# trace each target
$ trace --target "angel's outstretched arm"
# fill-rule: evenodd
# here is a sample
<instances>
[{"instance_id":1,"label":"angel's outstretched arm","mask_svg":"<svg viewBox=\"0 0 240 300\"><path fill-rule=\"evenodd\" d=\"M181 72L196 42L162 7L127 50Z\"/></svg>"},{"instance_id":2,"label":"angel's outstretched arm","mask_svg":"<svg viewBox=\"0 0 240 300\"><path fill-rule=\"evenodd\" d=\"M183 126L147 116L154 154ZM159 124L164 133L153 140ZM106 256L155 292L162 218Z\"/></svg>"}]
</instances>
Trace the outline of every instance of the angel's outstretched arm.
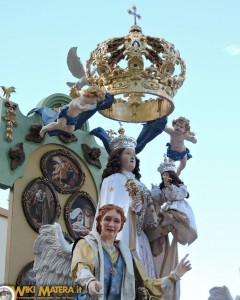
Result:
<instances>
[{"instance_id":1,"label":"angel's outstretched arm","mask_svg":"<svg viewBox=\"0 0 240 300\"><path fill-rule=\"evenodd\" d=\"M172 135L174 133L174 129L170 127L166 126L165 127L163 130L164 131L170 135Z\"/></svg>"},{"instance_id":2,"label":"angel's outstretched arm","mask_svg":"<svg viewBox=\"0 0 240 300\"><path fill-rule=\"evenodd\" d=\"M189 141L195 144L196 142L197 144L197 140L195 136L188 133L186 133L185 136L185 140Z\"/></svg>"},{"instance_id":3,"label":"angel's outstretched arm","mask_svg":"<svg viewBox=\"0 0 240 300\"><path fill-rule=\"evenodd\" d=\"M95 275L94 277L95 258L94 253L92 249L86 241L87 240L81 239L76 245L73 252L72 262L71 267L72 277L74 281L78 283L81 287L86 288L91 281L96 280Z\"/></svg>"},{"instance_id":4,"label":"angel's outstretched arm","mask_svg":"<svg viewBox=\"0 0 240 300\"><path fill-rule=\"evenodd\" d=\"M168 276L161 278L153 279L148 277L145 272L144 268L141 263L138 259L134 257L134 266L136 274L140 277L144 285L151 293L153 295L160 298L161 299L163 295L167 296L171 290L172 288L183 275L190 270L191 270L191 265L190 261L186 259L188 255L186 255L179 263L174 271L170 272L169 276Z\"/></svg>"}]
</instances>

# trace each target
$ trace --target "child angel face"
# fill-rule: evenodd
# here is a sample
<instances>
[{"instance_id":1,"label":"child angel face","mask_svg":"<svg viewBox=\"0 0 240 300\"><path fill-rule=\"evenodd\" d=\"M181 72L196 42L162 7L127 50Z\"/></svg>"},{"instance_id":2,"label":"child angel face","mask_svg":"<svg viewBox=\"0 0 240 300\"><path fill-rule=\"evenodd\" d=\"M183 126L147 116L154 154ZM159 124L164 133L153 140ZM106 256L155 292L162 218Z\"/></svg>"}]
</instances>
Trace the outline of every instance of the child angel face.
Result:
<instances>
[{"instance_id":1,"label":"child angel face","mask_svg":"<svg viewBox=\"0 0 240 300\"><path fill-rule=\"evenodd\" d=\"M179 134L184 134L186 131L186 127L184 122L177 121L174 126L175 133L176 132Z\"/></svg>"}]
</instances>

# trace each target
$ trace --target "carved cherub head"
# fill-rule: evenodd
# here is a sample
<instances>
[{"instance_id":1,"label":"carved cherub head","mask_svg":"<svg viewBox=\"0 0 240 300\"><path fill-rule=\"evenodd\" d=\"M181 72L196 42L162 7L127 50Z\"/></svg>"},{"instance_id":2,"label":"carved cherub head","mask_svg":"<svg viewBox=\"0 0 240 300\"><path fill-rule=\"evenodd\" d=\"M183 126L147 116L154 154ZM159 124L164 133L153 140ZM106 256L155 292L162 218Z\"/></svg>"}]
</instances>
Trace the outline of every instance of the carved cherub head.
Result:
<instances>
[{"instance_id":1,"label":"carved cherub head","mask_svg":"<svg viewBox=\"0 0 240 300\"><path fill-rule=\"evenodd\" d=\"M94 160L100 157L101 153L101 150L98 148L94 147L90 149L92 150L89 152L89 156Z\"/></svg>"}]
</instances>

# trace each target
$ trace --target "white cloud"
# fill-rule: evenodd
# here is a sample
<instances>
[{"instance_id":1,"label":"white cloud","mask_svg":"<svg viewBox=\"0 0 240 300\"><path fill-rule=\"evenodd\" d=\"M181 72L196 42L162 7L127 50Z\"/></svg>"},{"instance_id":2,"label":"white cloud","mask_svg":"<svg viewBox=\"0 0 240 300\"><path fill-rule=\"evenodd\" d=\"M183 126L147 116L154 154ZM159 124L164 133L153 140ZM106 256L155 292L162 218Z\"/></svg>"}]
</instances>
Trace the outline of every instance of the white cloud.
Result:
<instances>
[{"instance_id":1,"label":"white cloud","mask_svg":"<svg viewBox=\"0 0 240 300\"><path fill-rule=\"evenodd\" d=\"M234 56L240 56L240 46L236 44L232 44L228 46L224 49L225 51L226 52L231 55Z\"/></svg>"}]
</instances>

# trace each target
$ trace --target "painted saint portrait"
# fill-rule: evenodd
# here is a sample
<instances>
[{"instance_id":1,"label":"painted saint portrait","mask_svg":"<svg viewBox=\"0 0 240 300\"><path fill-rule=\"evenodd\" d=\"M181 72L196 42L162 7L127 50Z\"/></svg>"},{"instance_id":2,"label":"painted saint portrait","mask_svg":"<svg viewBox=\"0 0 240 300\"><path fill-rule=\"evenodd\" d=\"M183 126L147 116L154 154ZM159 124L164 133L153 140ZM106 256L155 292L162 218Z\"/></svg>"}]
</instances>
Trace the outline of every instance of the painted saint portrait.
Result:
<instances>
[{"instance_id":1,"label":"painted saint portrait","mask_svg":"<svg viewBox=\"0 0 240 300\"><path fill-rule=\"evenodd\" d=\"M31 181L27 186L24 191L23 196L23 206L24 212L28 222L34 230L38 232L38 231L42 225L53 224L58 218L61 212L60 203L59 205L58 199L53 186L46 178L40 178L40 177Z\"/></svg>"},{"instance_id":2,"label":"painted saint portrait","mask_svg":"<svg viewBox=\"0 0 240 300\"><path fill-rule=\"evenodd\" d=\"M84 183L85 179L85 175L79 163L76 158L71 155L70 152L61 149L57 149L59 150L54 150L50 151L43 155L41 159L40 165L43 175L51 181L54 186L56 190L63 194L73 193L80 189Z\"/></svg>"},{"instance_id":3,"label":"painted saint portrait","mask_svg":"<svg viewBox=\"0 0 240 300\"><path fill-rule=\"evenodd\" d=\"M88 193L80 191L74 194L70 197L66 204L65 209L65 216L66 224L70 234L74 239L83 236L87 235L92 229L95 214L96 210L94 202Z\"/></svg>"}]
</instances>

